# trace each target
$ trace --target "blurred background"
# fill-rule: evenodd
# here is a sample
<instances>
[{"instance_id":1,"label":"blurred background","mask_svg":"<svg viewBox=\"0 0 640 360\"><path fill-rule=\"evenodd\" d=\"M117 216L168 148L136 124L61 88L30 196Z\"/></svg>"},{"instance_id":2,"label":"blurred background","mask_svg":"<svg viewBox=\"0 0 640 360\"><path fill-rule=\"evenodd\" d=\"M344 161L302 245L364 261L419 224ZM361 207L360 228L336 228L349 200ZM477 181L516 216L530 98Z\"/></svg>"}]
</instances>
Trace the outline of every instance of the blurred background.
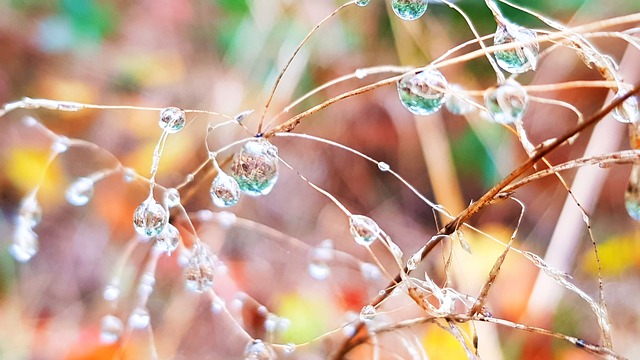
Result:
<instances>
[{"instance_id":1,"label":"blurred background","mask_svg":"<svg viewBox=\"0 0 640 360\"><path fill-rule=\"evenodd\" d=\"M97 183L91 203L79 208L66 203L63 192L77 178L120 164L148 177L153 151L161 132L156 111L126 110L84 110L76 112L17 110L1 118L0 147L0 357L6 359L45 359L152 358L154 348L160 358L239 359L248 339L236 326L241 323L251 337L279 343L305 343L352 320L388 282L367 252L352 241L344 213L283 165L275 188L267 197L246 197L222 216L212 204L208 191L213 174L205 171L180 191L186 211L212 210L193 217L198 234L226 266L213 287L231 310L228 317L215 313L208 298L184 291L180 254L161 257L148 306L152 327L128 335L126 343L106 344L100 341L100 318L110 312L125 320L130 315L151 244L142 242L132 252L121 272L122 300L115 311L105 304L103 293L134 235L130 217L147 194L147 185L113 176ZM232 116L246 110L256 110L244 122L253 134L277 75L308 31L342 3L333 1L245 0L154 1L40 0L4 0L0 2L0 103L15 101L24 96L95 104L211 110ZM337 103L305 119L296 131L342 143L387 164L426 196L456 215L527 157L511 132L474 113L465 118L443 111L428 117L413 117L398 101L395 86L387 86ZM408 24L394 17L387 2L374 0L366 7L350 6L326 23L304 46L283 78L265 119L270 120L295 99L322 84L363 67L383 65L422 66L473 36L461 16L444 4L431 4L424 18ZM308 179L332 194L352 212L372 217L408 255L418 250L445 221L396 179L349 152L303 139L275 138L280 156ZM606 176L603 185L587 189L591 228L598 243L616 350L628 358L639 358L640 308L632 299L640 294L640 227L625 213L624 198L630 166L618 166L595 170ZM533 311L529 304L538 270L521 256L510 254L490 295L488 306L495 317L524 322L599 343L598 325L587 303L560 288L560 301ZM543 256L557 228L575 228L576 243L565 262L551 265L566 269L579 287L596 299L598 291L597 267L584 222L558 223L567 192L556 178L550 177L519 189L515 195L527 208L514 246ZM465 230L471 256L451 240L425 261L422 269L441 285L446 280L442 261L453 248L455 288L475 296L502 248L483 236ZM208 157L204 143L208 122L219 123L220 117L190 114L188 128L169 138L160 165L157 183L168 188L178 185ZM493 327L483 349L490 359L589 359L593 357L566 343L504 327ZM640 5L626 0L517 1L564 23L575 25L640 11ZM7 252L20 200L37 185L44 218L35 230L40 240L40 251L29 263L16 263ZM390 354L408 358L395 336L415 339L431 359L463 359L464 353L451 335L434 325L423 325L381 340ZM519 77L522 84L544 84L601 77L569 50L558 49L540 61L538 71ZM564 108L531 103L524 122L534 144L559 135L576 124L575 115ZM470 223L506 242L517 224L520 208L513 202L495 203L471 219ZM483 58L441 69L449 82L475 91L495 85L495 74ZM592 42L623 64L620 71L629 82L640 81L638 51L620 40L596 39ZM535 95L568 101L588 116L603 104L608 91L598 88L548 92ZM47 165L52 139L43 129L25 126L24 117L32 116L57 134L87 140L99 146L72 148ZM277 119L281 121L331 97L383 78L370 76L341 83L311 97ZM348 327L298 349L289 358L322 359L340 344ZM497 26L482 0L457 1L481 34L491 34ZM589 129L570 146L563 146L548 157L553 164L582 156L592 134ZM607 118L610 133L599 140L614 150L629 148L625 126ZM249 135L241 128L225 127L211 134L209 144L214 150ZM335 248L322 275L309 271L315 248L331 244ZM400 300L391 303L384 321L392 322L420 315ZM524 27L545 28L541 21L502 5L505 16ZM273 334L265 331L266 315L261 307L291 322ZM393 275L398 271L383 247L371 248ZM351 354L353 358L371 358L370 347ZM564 174L571 184L575 171ZM220 154L226 159L237 149ZM184 224L180 234L189 237Z\"/></svg>"}]
</instances>

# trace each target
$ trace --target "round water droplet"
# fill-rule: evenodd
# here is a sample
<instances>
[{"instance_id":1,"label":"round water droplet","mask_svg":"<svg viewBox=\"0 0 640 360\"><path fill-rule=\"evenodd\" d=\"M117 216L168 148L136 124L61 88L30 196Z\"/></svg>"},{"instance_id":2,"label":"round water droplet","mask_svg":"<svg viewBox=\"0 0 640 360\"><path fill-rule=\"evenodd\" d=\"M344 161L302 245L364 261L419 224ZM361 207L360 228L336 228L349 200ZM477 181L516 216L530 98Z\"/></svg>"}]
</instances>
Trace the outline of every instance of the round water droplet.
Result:
<instances>
[{"instance_id":1,"label":"round water droplet","mask_svg":"<svg viewBox=\"0 0 640 360\"><path fill-rule=\"evenodd\" d=\"M206 248L201 245L196 244L194 247L185 270L185 284L187 289L195 292L202 293L212 288L214 279L214 263L211 257L207 253Z\"/></svg>"},{"instance_id":2,"label":"round water droplet","mask_svg":"<svg viewBox=\"0 0 640 360\"><path fill-rule=\"evenodd\" d=\"M186 116L185 112L181 109L176 107L169 107L162 110L160 115L159 124L160 128L171 134L176 133L180 131L184 128L186 120Z\"/></svg>"},{"instance_id":3,"label":"round water droplet","mask_svg":"<svg viewBox=\"0 0 640 360\"><path fill-rule=\"evenodd\" d=\"M164 204L169 208L175 207L179 205L180 205L181 198L178 190L174 188L167 188L164 194Z\"/></svg>"},{"instance_id":4,"label":"round water droplet","mask_svg":"<svg viewBox=\"0 0 640 360\"><path fill-rule=\"evenodd\" d=\"M26 262L36 255L39 249L39 244L37 235L25 220L17 221L16 226L14 229L12 242L8 250L12 257L19 262Z\"/></svg>"},{"instance_id":5,"label":"round water droplet","mask_svg":"<svg viewBox=\"0 0 640 360\"><path fill-rule=\"evenodd\" d=\"M113 301L118 299L120 295L120 289L117 285L111 284L110 284L106 286L103 292L103 298L107 301Z\"/></svg>"},{"instance_id":6,"label":"round water droplet","mask_svg":"<svg viewBox=\"0 0 640 360\"><path fill-rule=\"evenodd\" d=\"M381 278L381 272L378 266L374 264L366 262L363 262L360 266L360 270L364 279L371 280L377 280Z\"/></svg>"},{"instance_id":7,"label":"round water droplet","mask_svg":"<svg viewBox=\"0 0 640 360\"><path fill-rule=\"evenodd\" d=\"M458 84L449 85L450 92L450 96L447 100L445 105L448 111L455 115L462 115L467 114L473 112L475 108L472 103L466 96L462 95L463 90Z\"/></svg>"},{"instance_id":8,"label":"round water droplet","mask_svg":"<svg viewBox=\"0 0 640 360\"><path fill-rule=\"evenodd\" d=\"M535 41L525 45L520 45L511 49L496 51L494 55L499 66L506 71L513 73L523 73L531 69L535 70L537 63L537 58L539 50L539 45L536 41L536 32L511 23L500 23L498 26L494 36L494 45L510 44L520 42Z\"/></svg>"},{"instance_id":9,"label":"round water droplet","mask_svg":"<svg viewBox=\"0 0 640 360\"><path fill-rule=\"evenodd\" d=\"M488 89L485 93L484 100L486 108L489 114L497 123L508 124L521 120L528 106L528 96L526 90L515 80L509 79L503 84L495 88Z\"/></svg>"},{"instance_id":10,"label":"round water droplet","mask_svg":"<svg viewBox=\"0 0 640 360\"><path fill-rule=\"evenodd\" d=\"M136 307L133 311L129 317L128 322L128 326L134 329L142 329L148 327L150 323L150 317L149 313L147 309L142 307Z\"/></svg>"},{"instance_id":11,"label":"round water droplet","mask_svg":"<svg viewBox=\"0 0 640 360\"><path fill-rule=\"evenodd\" d=\"M387 163L383 162L378 162L378 166L379 170L385 172L390 170L390 166Z\"/></svg>"},{"instance_id":12,"label":"round water droplet","mask_svg":"<svg viewBox=\"0 0 640 360\"><path fill-rule=\"evenodd\" d=\"M331 272L330 263L333 259L334 255L333 240L327 239L323 241L316 247L311 250L308 268L308 272L311 277L317 280L324 280L328 278Z\"/></svg>"},{"instance_id":13,"label":"round water droplet","mask_svg":"<svg viewBox=\"0 0 640 360\"><path fill-rule=\"evenodd\" d=\"M367 71L364 69L356 69L355 74L356 78L361 79L365 78L367 75Z\"/></svg>"},{"instance_id":14,"label":"round water droplet","mask_svg":"<svg viewBox=\"0 0 640 360\"><path fill-rule=\"evenodd\" d=\"M635 221L640 221L640 165L632 165L631 173L629 181L627 188L625 192L625 206L628 213Z\"/></svg>"},{"instance_id":15,"label":"round water droplet","mask_svg":"<svg viewBox=\"0 0 640 360\"><path fill-rule=\"evenodd\" d=\"M357 0L356 3L357 6L361 6L362 7L367 6L370 2L370 0Z\"/></svg>"},{"instance_id":16,"label":"round water droplet","mask_svg":"<svg viewBox=\"0 0 640 360\"><path fill-rule=\"evenodd\" d=\"M223 300L219 297L216 296L212 302L211 305L211 310L214 314L218 314L222 312L224 310L225 306L224 300Z\"/></svg>"},{"instance_id":17,"label":"round water droplet","mask_svg":"<svg viewBox=\"0 0 640 360\"><path fill-rule=\"evenodd\" d=\"M359 316L361 321L366 322L364 321L369 321L373 320L376 314L376 310L375 307L369 304L370 305L367 305L362 308Z\"/></svg>"},{"instance_id":18,"label":"round water droplet","mask_svg":"<svg viewBox=\"0 0 640 360\"><path fill-rule=\"evenodd\" d=\"M429 115L438 111L446 101L447 82L443 74L439 70L429 68L416 74L410 73L404 76L397 84L397 90L401 103L412 113L418 115Z\"/></svg>"},{"instance_id":19,"label":"round water droplet","mask_svg":"<svg viewBox=\"0 0 640 360\"><path fill-rule=\"evenodd\" d=\"M67 151L70 145L70 141L68 137L60 135L56 137L54 141L51 145L51 150L55 153L59 154L63 153Z\"/></svg>"},{"instance_id":20,"label":"round water droplet","mask_svg":"<svg viewBox=\"0 0 640 360\"><path fill-rule=\"evenodd\" d=\"M266 195L271 191L277 180L278 176L278 166L277 148L265 139L254 139L245 143L241 150L235 154L232 166L232 174L239 186L242 192L253 196Z\"/></svg>"},{"instance_id":21,"label":"round water droplet","mask_svg":"<svg viewBox=\"0 0 640 360\"><path fill-rule=\"evenodd\" d=\"M117 317L113 315L107 315L102 318L101 323L101 328L100 339L102 343L109 344L113 344L119 340L124 330L124 326L121 320Z\"/></svg>"},{"instance_id":22,"label":"round water droplet","mask_svg":"<svg viewBox=\"0 0 640 360\"><path fill-rule=\"evenodd\" d=\"M400 18L404 20L415 20L422 16L426 12L428 5L428 0L392 0L392 8L395 14Z\"/></svg>"},{"instance_id":23,"label":"round water droplet","mask_svg":"<svg viewBox=\"0 0 640 360\"><path fill-rule=\"evenodd\" d=\"M249 342L245 348L244 355L244 360L268 360L277 359L275 354L269 345L258 339L256 339Z\"/></svg>"},{"instance_id":24,"label":"round water droplet","mask_svg":"<svg viewBox=\"0 0 640 360\"><path fill-rule=\"evenodd\" d=\"M368 246L375 241L380 234L381 230L375 221L368 217L361 215L352 215L350 218L350 231L355 240L359 245Z\"/></svg>"},{"instance_id":25,"label":"round water droplet","mask_svg":"<svg viewBox=\"0 0 640 360\"><path fill-rule=\"evenodd\" d=\"M159 204L152 198L148 198L134 211L133 224L136 231L141 235L148 237L157 236L165 229L168 221L168 217L164 207Z\"/></svg>"},{"instance_id":26,"label":"round water droplet","mask_svg":"<svg viewBox=\"0 0 640 360\"><path fill-rule=\"evenodd\" d=\"M123 180L128 183L134 181L137 175L134 169L126 167L124 168L122 168L122 170Z\"/></svg>"},{"instance_id":27,"label":"round water droplet","mask_svg":"<svg viewBox=\"0 0 640 360\"><path fill-rule=\"evenodd\" d=\"M212 182L210 193L214 205L220 207L227 207L235 205L240 200L240 187L237 181L232 177L219 170L217 175Z\"/></svg>"},{"instance_id":28,"label":"round water droplet","mask_svg":"<svg viewBox=\"0 0 640 360\"><path fill-rule=\"evenodd\" d=\"M176 250L180 242L180 237L179 230L175 226L171 224L167 224L165 228L160 234L155 237L155 242L154 246L161 251L165 252L169 255Z\"/></svg>"},{"instance_id":29,"label":"round water droplet","mask_svg":"<svg viewBox=\"0 0 640 360\"><path fill-rule=\"evenodd\" d=\"M89 178L84 177L80 177L73 182L67 189L65 195L67 200L71 205L78 206L82 206L87 204L91 199L94 193L94 181Z\"/></svg>"},{"instance_id":30,"label":"round water droplet","mask_svg":"<svg viewBox=\"0 0 640 360\"><path fill-rule=\"evenodd\" d=\"M640 119L640 113L637 96L631 96L621 103L622 104L613 109L612 114L613 118L618 121L624 123L637 123ZM621 97L625 94L624 91L620 91L616 95L615 99Z\"/></svg>"},{"instance_id":31,"label":"round water droplet","mask_svg":"<svg viewBox=\"0 0 640 360\"><path fill-rule=\"evenodd\" d=\"M39 224L42 218L42 211L39 203L37 200L35 193L31 193L26 196L22 199L18 213L18 221L29 227L33 228Z\"/></svg>"}]
</instances>

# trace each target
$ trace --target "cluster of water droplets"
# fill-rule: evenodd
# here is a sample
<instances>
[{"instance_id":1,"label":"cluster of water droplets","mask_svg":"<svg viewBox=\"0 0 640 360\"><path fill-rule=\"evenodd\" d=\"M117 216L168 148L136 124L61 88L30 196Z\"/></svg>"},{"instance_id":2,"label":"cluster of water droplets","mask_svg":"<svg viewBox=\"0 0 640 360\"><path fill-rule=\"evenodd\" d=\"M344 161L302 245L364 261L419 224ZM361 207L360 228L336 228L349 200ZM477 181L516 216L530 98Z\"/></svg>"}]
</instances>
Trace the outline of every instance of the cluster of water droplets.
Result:
<instances>
[{"instance_id":1,"label":"cluster of water droplets","mask_svg":"<svg viewBox=\"0 0 640 360\"><path fill-rule=\"evenodd\" d=\"M439 71L433 68L428 68L417 73L409 73L399 80L397 84L397 89L400 100L404 107L408 109L411 113L418 115L429 115L435 113L440 109L447 99L447 82L443 74Z\"/></svg>"},{"instance_id":2,"label":"cluster of water droplets","mask_svg":"<svg viewBox=\"0 0 640 360\"><path fill-rule=\"evenodd\" d=\"M411 21L420 18L426 11L428 7L428 0L392 0L391 6L393 11L397 16L403 20Z\"/></svg>"},{"instance_id":3,"label":"cluster of water droplets","mask_svg":"<svg viewBox=\"0 0 640 360\"><path fill-rule=\"evenodd\" d=\"M509 49L496 51L494 55L499 66L506 71L512 73L523 73L531 70L535 70L537 65L537 58L539 51L539 45L536 41L537 37L535 32L529 29L508 22L503 20L498 22L497 29L494 36L494 45L514 44L514 47Z\"/></svg>"},{"instance_id":4,"label":"cluster of water droplets","mask_svg":"<svg viewBox=\"0 0 640 360\"><path fill-rule=\"evenodd\" d=\"M528 106L529 101L527 91L518 82L509 78L506 82L495 87L486 90L484 97L484 101L487 111L494 121L503 124L509 124L521 121Z\"/></svg>"}]
</instances>

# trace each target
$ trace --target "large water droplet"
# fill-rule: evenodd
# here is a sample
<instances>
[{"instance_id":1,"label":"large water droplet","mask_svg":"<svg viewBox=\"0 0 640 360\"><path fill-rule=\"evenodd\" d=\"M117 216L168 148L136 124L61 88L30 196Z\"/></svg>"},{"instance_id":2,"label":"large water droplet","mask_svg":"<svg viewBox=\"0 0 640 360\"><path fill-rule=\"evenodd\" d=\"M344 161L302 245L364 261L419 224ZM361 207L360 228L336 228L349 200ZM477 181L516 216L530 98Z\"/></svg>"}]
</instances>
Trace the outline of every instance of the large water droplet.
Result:
<instances>
[{"instance_id":1,"label":"large water droplet","mask_svg":"<svg viewBox=\"0 0 640 360\"><path fill-rule=\"evenodd\" d=\"M78 206L82 206L87 204L91 199L94 193L94 181L89 178L85 177L80 177L73 182L67 189L65 195L67 200L71 205Z\"/></svg>"},{"instance_id":2,"label":"large water droplet","mask_svg":"<svg viewBox=\"0 0 640 360\"><path fill-rule=\"evenodd\" d=\"M185 112L181 109L176 107L169 107L162 110L160 115L159 124L160 128L171 134L176 133L180 131L184 128L186 120Z\"/></svg>"},{"instance_id":3,"label":"large water droplet","mask_svg":"<svg viewBox=\"0 0 640 360\"><path fill-rule=\"evenodd\" d=\"M503 84L495 88L488 89L485 93L484 100L486 108L491 117L498 123L505 124L509 124L521 120L528 106L528 96L526 90L515 80L509 79Z\"/></svg>"},{"instance_id":4,"label":"large water droplet","mask_svg":"<svg viewBox=\"0 0 640 360\"><path fill-rule=\"evenodd\" d=\"M167 253L169 256L177 248L180 242L180 237L179 230L173 225L169 223L161 233L155 237L155 247L160 250Z\"/></svg>"},{"instance_id":5,"label":"large water droplet","mask_svg":"<svg viewBox=\"0 0 640 360\"><path fill-rule=\"evenodd\" d=\"M37 200L35 192L33 192L24 197L21 202L20 207L18 211L18 217L19 221L24 223L23 225L33 228L39 224L42 218L42 211L39 203Z\"/></svg>"},{"instance_id":6,"label":"large water droplet","mask_svg":"<svg viewBox=\"0 0 640 360\"><path fill-rule=\"evenodd\" d=\"M163 206L159 204L152 198L148 198L143 202L141 204L135 211L133 219L133 224L136 231L143 236L150 237L159 235L166 227L168 220L167 214Z\"/></svg>"},{"instance_id":7,"label":"large water droplet","mask_svg":"<svg viewBox=\"0 0 640 360\"><path fill-rule=\"evenodd\" d=\"M356 242L357 243L364 246L368 246L375 241L380 234L381 230L375 221L368 217L361 215L352 215L350 218L350 231Z\"/></svg>"},{"instance_id":8,"label":"large water droplet","mask_svg":"<svg viewBox=\"0 0 640 360\"><path fill-rule=\"evenodd\" d=\"M448 111L455 115L462 115L467 114L472 112L476 109L472 104L471 100L462 94L463 90L458 84L449 85L450 92L450 96L447 100L445 105Z\"/></svg>"},{"instance_id":9,"label":"large water droplet","mask_svg":"<svg viewBox=\"0 0 640 360\"><path fill-rule=\"evenodd\" d=\"M367 305L362 308L359 316L361 321L369 321L373 320L376 314L376 310L375 307L369 304L370 305Z\"/></svg>"},{"instance_id":10,"label":"large water droplet","mask_svg":"<svg viewBox=\"0 0 640 360\"><path fill-rule=\"evenodd\" d=\"M330 263L333 259L334 253L333 240L327 239L323 241L316 247L311 250L310 259L308 267L308 272L311 277L317 280L324 280L328 278L331 272Z\"/></svg>"},{"instance_id":11,"label":"large water droplet","mask_svg":"<svg viewBox=\"0 0 640 360\"><path fill-rule=\"evenodd\" d=\"M124 327L123 322L117 317L113 315L107 315L102 318L101 323L101 328L100 339L102 343L108 344L112 344L118 341L123 333Z\"/></svg>"},{"instance_id":12,"label":"large water droplet","mask_svg":"<svg viewBox=\"0 0 640 360\"><path fill-rule=\"evenodd\" d=\"M232 166L232 174L242 191L246 194L256 196L269 194L276 182L278 177L278 166L277 148L265 139L254 139L245 143L241 150L235 154Z\"/></svg>"},{"instance_id":13,"label":"large water droplet","mask_svg":"<svg viewBox=\"0 0 640 360\"><path fill-rule=\"evenodd\" d=\"M269 345L258 339L250 341L245 348L244 355L244 360L269 360L276 359L276 355Z\"/></svg>"},{"instance_id":14,"label":"large water droplet","mask_svg":"<svg viewBox=\"0 0 640 360\"><path fill-rule=\"evenodd\" d=\"M219 170L211 185L210 192L212 200L215 206L222 207L227 207L235 205L240 200L240 187L238 183L234 178Z\"/></svg>"},{"instance_id":15,"label":"large water droplet","mask_svg":"<svg viewBox=\"0 0 640 360\"><path fill-rule=\"evenodd\" d=\"M640 165L637 164L632 166L631 173L628 185L625 194L625 206L628 213L634 220L640 221Z\"/></svg>"},{"instance_id":16,"label":"large water droplet","mask_svg":"<svg viewBox=\"0 0 640 360\"><path fill-rule=\"evenodd\" d=\"M135 329L142 329L148 327L150 323L150 315L147 309L143 307L136 307L132 312L129 317L128 322L128 327Z\"/></svg>"},{"instance_id":17,"label":"large water droplet","mask_svg":"<svg viewBox=\"0 0 640 360\"><path fill-rule=\"evenodd\" d=\"M164 204L169 208L175 207L179 205L180 205L181 199L179 192L176 188L167 188L164 194Z\"/></svg>"},{"instance_id":18,"label":"large water droplet","mask_svg":"<svg viewBox=\"0 0 640 360\"><path fill-rule=\"evenodd\" d=\"M192 253L185 270L185 284L188 289L195 292L202 293L212 288L214 279L214 263L211 257L207 253L206 248L199 244L195 244Z\"/></svg>"},{"instance_id":19,"label":"large water droplet","mask_svg":"<svg viewBox=\"0 0 640 360\"><path fill-rule=\"evenodd\" d=\"M416 74L410 73L404 76L397 84L397 90L401 103L412 113L418 115L427 115L432 114L438 111L446 101L447 82L443 74L439 70L428 68Z\"/></svg>"},{"instance_id":20,"label":"large water droplet","mask_svg":"<svg viewBox=\"0 0 640 360\"><path fill-rule=\"evenodd\" d=\"M426 12L428 5L428 0L392 0L392 8L395 14L400 18L404 20L415 20L422 16Z\"/></svg>"},{"instance_id":21,"label":"large water droplet","mask_svg":"<svg viewBox=\"0 0 640 360\"><path fill-rule=\"evenodd\" d=\"M537 63L537 58L539 50L539 45L536 41L531 43L517 46L511 49L496 51L494 54L498 64L501 68L511 73L523 73L531 69L535 70ZM517 25L509 23L502 23L498 25L494 38L494 45L510 44L520 42L535 41L536 36L535 32Z\"/></svg>"},{"instance_id":22,"label":"large water droplet","mask_svg":"<svg viewBox=\"0 0 640 360\"><path fill-rule=\"evenodd\" d=\"M613 109L612 114L613 118L618 121L624 123L634 123L640 121L640 113L637 96L631 96L621 103L622 104ZM616 94L616 98L622 97L625 93L624 91L620 91Z\"/></svg>"},{"instance_id":23,"label":"large water droplet","mask_svg":"<svg viewBox=\"0 0 640 360\"><path fill-rule=\"evenodd\" d=\"M16 221L16 225L14 229L12 242L8 249L12 257L19 262L26 262L36 255L39 249L38 235L31 228L26 220L20 220Z\"/></svg>"}]
</instances>

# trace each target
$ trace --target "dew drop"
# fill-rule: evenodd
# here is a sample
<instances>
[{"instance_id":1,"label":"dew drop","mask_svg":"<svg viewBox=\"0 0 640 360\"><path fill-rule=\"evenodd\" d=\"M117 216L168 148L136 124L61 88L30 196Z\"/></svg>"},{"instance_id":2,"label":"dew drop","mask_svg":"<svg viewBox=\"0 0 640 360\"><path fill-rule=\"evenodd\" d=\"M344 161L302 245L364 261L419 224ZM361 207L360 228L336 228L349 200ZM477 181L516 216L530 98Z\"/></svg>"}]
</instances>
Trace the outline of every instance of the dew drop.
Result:
<instances>
[{"instance_id":1,"label":"dew drop","mask_svg":"<svg viewBox=\"0 0 640 360\"><path fill-rule=\"evenodd\" d=\"M128 322L128 326L134 329L143 329L149 326L150 322L150 317L149 313L147 309L143 307L136 307L133 311L129 317Z\"/></svg>"},{"instance_id":2,"label":"dew drop","mask_svg":"<svg viewBox=\"0 0 640 360\"><path fill-rule=\"evenodd\" d=\"M77 206L81 206L85 205L90 201L93 196L94 192L94 181L89 178L85 177L80 177L73 182L67 189L65 195L67 201L72 205Z\"/></svg>"},{"instance_id":3,"label":"dew drop","mask_svg":"<svg viewBox=\"0 0 640 360\"><path fill-rule=\"evenodd\" d=\"M24 223L23 225L33 228L39 224L42 218L42 211L39 203L37 200L35 192L32 192L23 198L21 202L20 207L18 211L18 221Z\"/></svg>"},{"instance_id":4,"label":"dew drop","mask_svg":"<svg viewBox=\"0 0 640 360\"><path fill-rule=\"evenodd\" d=\"M136 174L135 170L131 168L126 167L122 169L123 180L128 183L129 183L135 180L137 174Z\"/></svg>"},{"instance_id":5,"label":"dew drop","mask_svg":"<svg viewBox=\"0 0 640 360\"><path fill-rule=\"evenodd\" d=\"M387 163L383 162L378 162L378 167L380 171L386 172L390 170L390 167Z\"/></svg>"},{"instance_id":6,"label":"dew drop","mask_svg":"<svg viewBox=\"0 0 640 360\"><path fill-rule=\"evenodd\" d=\"M625 206L628 213L635 221L640 221L640 165L632 165L631 172L629 182L627 188L625 192Z\"/></svg>"},{"instance_id":7,"label":"dew drop","mask_svg":"<svg viewBox=\"0 0 640 360\"><path fill-rule=\"evenodd\" d=\"M355 240L358 245L368 246L375 241L380 234L381 230L375 221L368 217L361 215L352 215L350 218L350 231Z\"/></svg>"},{"instance_id":8,"label":"dew drop","mask_svg":"<svg viewBox=\"0 0 640 360\"><path fill-rule=\"evenodd\" d=\"M219 170L218 173L212 182L210 190L210 194L214 205L218 207L229 207L234 205L240 200L240 187L236 179Z\"/></svg>"},{"instance_id":9,"label":"dew drop","mask_svg":"<svg viewBox=\"0 0 640 360\"><path fill-rule=\"evenodd\" d=\"M450 96L447 100L445 106L449 112L455 115L464 115L472 112L476 109L472 104L471 100L462 94L463 90L458 84L449 85L450 92Z\"/></svg>"},{"instance_id":10,"label":"dew drop","mask_svg":"<svg viewBox=\"0 0 640 360\"><path fill-rule=\"evenodd\" d=\"M124 326L121 320L117 317L113 315L105 315L101 321L101 326L100 339L102 343L109 344L113 344L119 340L124 330Z\"/></svg>"},{"instance_id":11,"label":"dew drop","mask_svg":"<svg viewBox=\"0 0 640 360\"><path fill-rule=\"evenodd\" d=\"M494 45L510 44L520 42L535 41L525 45L520 45L511 49L496 51L494 55L499 66L506 71L513 73L524 73L531 69L535 70L537 63L537 58L539 50L539 45L536 41L536 33L529 29L510 23L500 23L498 26L494 36Z\"/></svg>"},{"instance_id":12,"label":"dew drop","mask_svg":"<svg viewBox=\"0 0 640 360\"><path fill-rule=\"evenodd\" d=\"M62 135L58 135L51 145L51 150L55 153L59 154L63 153L67 151L70 145L70 141L68 137Z\"/></svg>"},{"instance_id":13,"label":"dew drop","mask_svg":"<svg viewBox=\"0 0 640 360\"><path fill-rule=\"evenodd\" d=\"M269 194L276 182L278 177L278 163L277 148L265 139L254 139L245 143L241 150L235 154L232 166L232 174L239 186L241 191L249 195L256 196Z\"/></svg>"},{"instance_id":14,"label":"dew drop","mask_svg":"<svg viewBox=\"0 0 640 360\"><path fill-rule=\"evenodd\" d=\"M392 0L392 8L395 14L401 19L410 21L415 20L422 16L426 12L428 5L428 0Z\"/></svg>"},{"instance_id":15,"label":"dew drop","mask_svg":"<svg viewBox=\"0 0 640 360\"><path fill-rule=\"evenodd\" d=\"M37 235L25 220L18 220L14 229L12 242L8 249L12 257L17 261L23 263L29 261L32 257L36 255L39 249L39 244Z\"/></svg>"},{"instance_id":16,"label":"dew drop","mask_svg":"<svg viewBox=\"0 0 640 360\"><path fill-rule=\"evenodd\" d=\"M141 277L138 286L138 295L148 297L153 292L153 288L155 284L155 276L151 273L144 273Z\"/></svg>"},{"instance_id":17,"label":"dew drop","mask_svg":"<svg viewBox=\"0 0 640 360\"><path fill-rule=\"evenodd\" d=\"M640 113L637 96L630 96L618 106L613 109L612 114L613 118L618 121L624 123L637 123L640 119ZM616 95L615 99L621 97L625 94L624 91L620 91Z\"/></svg>"},{"instance_id":18,"label":"dew drop","mask_svg":"<svg viewBox=\"0 0 640 360\"><path fill-rule=\"evenodd\" d=\"M179 230L173 225L169 223L161 233L155 237L155 242L154 246L159 250L167 253L167 255L171 255L172 252L176 250L180 242L180 237Z\"/></svg>"},{"instance_id":19,"label":"dew drop","mask_svg":"<svg viewBox=\"0 0 640 360\"><path fill-rule=\"evenodd\" d=\"M407 74L397 82L397 89L400 100L404 107L408 109L411 113L418 115L429 115L438 111L446 101L446 97L447 82L443 74L439 70L428 68L420 72Z\"/></svg>"},{"instance_id":20,"label":"dew drop","mask_svg":"<svg viewBox=\"0 0 640 360\"><path fill-rule=\"evenodd\" d=\"M311 250L310 259L308 267L308 272L311 277L317 280L326 280L331 273L330 262L333 260L334 254L333 240L327 239L323 241L316 247Z\"/></svg>"},{"instance_id":21,"label":"dew drop","mask_svg":"<svg viewBox=\"0 0 640 360\"><path fill-rule=\"evenodd\" d=\"M157 236L165 229L168 221L168 217L164 207L159 204L152 198L149 198L144 201L139 206L134 212L133 223L135 230L141 235L148 237Z\"/></svg>"},{"instance_id":22,"label":"dew drop","mask_svg":"<svg viewBox=\"0 0 640 360\"><path fill-rule=\"evenodd\" d=\"M180 205L181 199L179 192L176 188L167 188L164 194L164 203L168 208L172 208Z\"/></svg>"},{"instance_id":23,"label":"dew drop","mask_svg":"<svg viewBox=\"0 0 640 360\"><path fill-rule=\"evenodd\" d=\"M113 301L118 299L120 295L120 289L117 285L111 284L110 284L106 286L103 292L103 298L107 301Z\"/></svg>"},{"instance_id":24,"label":"dew drop","mask_svg":"<svg viewBox=\"0 0 640 360\"><path fill-rule=\"evenodd\" d=\"M362 7L367 6L370 2L370 0L357 0L356 3L357 6L361 6Z\"/></svg>"},{"instance_id":25,"label":"dew drop","mask_svg":"<svg viewBox=\"0 0 640 360\"><path fill-rule=\"evenodd\" d=\"M244 360L268 360L277 359L275 354L269 345L258 339L254 339L256 340L252 340L246 345L244 353Z\"/></svg>"},{"instance_id":26,"label":"dew drop","mask_svg":"<svg viewBox=\"0 0 640 360\"><path fill-rule=\"evenodd\" d=\"M526 90L515 80L509 79L503 84L493 88L489 89L485 92L484 100L486 108L488 112L495 122L503 124L508 124L521 120L528 105L528 96Z\"/></svg>"},{"instance_id":27,"label":"dew drop","mask_svg":"<svg viewBox=\"0 0 640 360\"><path fill-rule=\"evenodd\" d=\"M376 314L376 310L375 307L369 304L370 305L367 305L362 308L359 316L361 321L366 322L364 321L369 321L373 320Z\"/></svg>"},{"instance_id":28,"label":"dew drop","mask_svg":"<svg viewBox=\"0 0 640 360\"><path fill-rule=\"evenodd\" d=\"M225 306L224 300L223 300L219 297L216 296L212 302L211 305L211 311L215 314L219 314L224 310Z\"/></svg>"},{"instance_id":29,"label":"dew drop","mask_svg":"<svg viewBox=\"0 0 640 360\"><path fill-rule=\"evenodd\" d=\"M342 329L343 334L347 337L350 338L354 336L356 331L356 329L353 325L349 324L347 325L345 325Z\"/></svg>"},{"instance_id":30,"label":"dew drop","mask_svg":"<svg viewBox=\"0 0 640 360\"><path fill-rule=\"evenodd\" d=\"M356 69L355 74L356 78L361 79L365 78L367 75L367 71L364 69Z\"/></svg>"},{"instance_id":31,"label":"dew drop","mask_svg":"<svg viewBox=\"0 0 640 360\"><path fill-rule=\"evenodd\" d=\"M207 291L212 288L214 277L214 263L211 257L207 253L206 249L203 245L197 244L194 245L192 253L185 270L185 284L187 289L194 292L202 293Z\"/></svg>"},{"instance_id":32,"label":"dew drop","mask_svg":"<svg viewBox=\"0 0 640 360\"><path fill-rule=\"evenodd\" d=\"M360 270L364 279L371 280L377 280L381 278L381 272L378 266L374 264L366 262L363 262L360 266Z\"/></svg>"},{"instance_id":33,"label":"dew drop","mask_svg":"<svg viewBox=\"0 0 640 360\"><path fill-rule=\"evenodd\" d=\"M169 107L162 110L160 115L159 124L160 128L168 133L172 134L176 133L180 131L184 128L186 120L185 112L181 109L176 107Z\"/></svg>"}]
</instances>

